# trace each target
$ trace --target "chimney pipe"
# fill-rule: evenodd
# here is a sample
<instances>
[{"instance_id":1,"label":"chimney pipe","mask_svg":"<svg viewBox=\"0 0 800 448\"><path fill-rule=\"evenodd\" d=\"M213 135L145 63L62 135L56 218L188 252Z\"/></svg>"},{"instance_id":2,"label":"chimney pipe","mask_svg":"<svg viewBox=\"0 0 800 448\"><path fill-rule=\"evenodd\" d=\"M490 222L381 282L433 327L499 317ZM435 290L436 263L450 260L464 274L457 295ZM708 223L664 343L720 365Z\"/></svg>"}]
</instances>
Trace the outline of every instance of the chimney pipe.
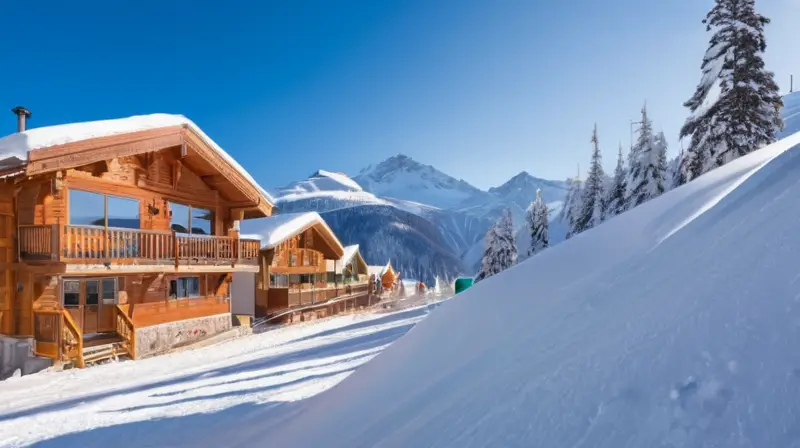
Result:
<instances>
[{"instance_id":1,"label":"chimney pipe","mask_svg":"<svg viewBox=\"0 0 800 448\"><path fill-rule=\"evenodd\" d=\"M17 106L11 110L17 117L17 132L21 133L26 130L26 119L31 116L31 112L25 108L21 106Z\"/></svg>"}]
</instances>

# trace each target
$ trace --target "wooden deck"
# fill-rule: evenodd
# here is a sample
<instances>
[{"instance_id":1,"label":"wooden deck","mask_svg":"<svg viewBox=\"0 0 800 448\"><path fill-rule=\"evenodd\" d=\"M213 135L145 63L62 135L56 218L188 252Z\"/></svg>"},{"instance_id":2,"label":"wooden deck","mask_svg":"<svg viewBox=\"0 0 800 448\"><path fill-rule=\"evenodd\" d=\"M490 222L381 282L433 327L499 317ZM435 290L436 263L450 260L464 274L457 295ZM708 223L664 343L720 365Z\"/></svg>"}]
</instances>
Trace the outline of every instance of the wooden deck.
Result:
<instances>
[{"instance_id":1,"label":"wooden deck","mask_svg":"<svg viewBox=\"0 0 800 448\"><path fill-rule=\"evenodd\" d=\"M195 265L212 266L240 264L257 265L260 246L259 240L240 239L227 236L186 235L173 232L93 226L65 225L20 225L18 234L20 258L27 261L50 261L71 264L99 264L175 265Z\"/></svg>"}]
</instances>

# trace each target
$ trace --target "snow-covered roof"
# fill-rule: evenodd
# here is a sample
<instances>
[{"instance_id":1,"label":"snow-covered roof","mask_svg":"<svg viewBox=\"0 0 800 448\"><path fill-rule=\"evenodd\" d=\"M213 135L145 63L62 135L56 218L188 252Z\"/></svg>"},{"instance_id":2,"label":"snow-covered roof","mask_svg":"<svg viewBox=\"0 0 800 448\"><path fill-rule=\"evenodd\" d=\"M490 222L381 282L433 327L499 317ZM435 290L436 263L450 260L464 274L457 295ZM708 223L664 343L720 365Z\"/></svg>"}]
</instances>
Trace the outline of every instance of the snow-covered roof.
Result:
<instances>
[{"instance_id":1,"label":"snow-covered roof","mask_svg":"<svg viewBox=\"0 0 800 448\"><path fill-rule=\"evenodd\" d=\"M295 213L279 214L271 217L247 220L242 221L240 232L242 238L257 239L261 241L262 249L270 249L275 247L289 238L302 232L312 226L317 225L322 226L332 237L332 243L336 245L335 249L337 249L341 254L344 250L333 232L321 216L315 212L307 212L303 213Z\"/></svg>"},{"instance_id":2,"label":"snow-covered roof","mask_svg":"<svg viewBox=\"0 0 800 448\"><path fill-rule=\"evenodd\" d=\"M357 254L359 249L359 245L355 244L344 247L344 255L338 260L334 264L334 260L326 260L326 266L328 272L333 272L335 267L337 273L341 273L346 265L352 261L353 257Z\"/></svg>"},{"instance_id":3,"label":"snow-covered roof","mask_svg":"<svg viewBox=\"0 0 800 448\"><path fill-rule=\"evenodd\" d=\"M147 115L133 116L125 118L73 123L42 127L29 129L21 133L16 133L0 138L0 161L12 157L25 161L28 161L28 152L34 150L97 138L175 126L186 126L203 139L205 143L255 187L271 204L276 203L271 195L261 187L258 183L240 164L199 128L193 121L182 115L156 113Z\"/></svg>"}]
</instances>

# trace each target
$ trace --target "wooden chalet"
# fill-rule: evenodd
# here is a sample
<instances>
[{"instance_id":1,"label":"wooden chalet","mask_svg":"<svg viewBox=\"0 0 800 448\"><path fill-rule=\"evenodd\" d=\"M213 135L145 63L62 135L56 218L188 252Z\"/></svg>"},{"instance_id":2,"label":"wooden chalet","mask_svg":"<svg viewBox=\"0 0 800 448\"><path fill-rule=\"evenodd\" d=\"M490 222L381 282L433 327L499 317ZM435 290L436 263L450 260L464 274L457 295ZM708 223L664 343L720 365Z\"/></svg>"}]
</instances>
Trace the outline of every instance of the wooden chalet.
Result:
<instances>
[{"instance_id":1,"label":"wooden chalet","mask_svg":"<svg viewBox=\"0 0 800 448\"><path fill-rule=\"evenodd\" d=\"M369 281L366 265L358 252L358 246L344 247L319 214L310 211L310 213L284 214L244 223L242 232L250 238L259 238L261 242L258 274L255 279L252 310L255 317L260 318L266 317L276 322L290 322L328 316L370 304L372 297L372 286ZM247 301L246 296L237 294L236 300Z\"/></svg>"},{"instance_id":2,"label":"wooden chalet","mask_svg":"<svg viewBox=\"0 0 800 448\"><path fill-rule=\"evenodd\" d=\"M400 277L400 273L395 271L390 261L384 266L368 266L368 271L370 275L374 275L376 279L380 279L381 287L386 291L390 291L397 286Z\"/></svg>"},{"instance_id":3,"label":"wooden chalet","mask_svg":"<svg viewBox=\"0 0 800 448\"><path fill-rule=\"evenodd\" d=\"M231 328L229 286L232 272L259 272L260 241L239 237L239 221L272 215L273 201L250 175L192 122L183 116L159 114L25 130L24 120L30 113L18 107L19 131L0 140L0 335L34 338L35 354L80 366L91 361L122 354L134 358L154 354Z\"/></svg>"},{"instance_id":4,"label":"wooden chalet","mask_svg":"<svg viewBox=\"0 0 800 448\"><path fill-rule=\"evenodd\" d=\"M369 280L368 266L359 251L359 244L344 247L344 255L338 260L326 260L326 269L328 276L328 284L345 284L362 283Z\"/></svg>"}]
</instances>

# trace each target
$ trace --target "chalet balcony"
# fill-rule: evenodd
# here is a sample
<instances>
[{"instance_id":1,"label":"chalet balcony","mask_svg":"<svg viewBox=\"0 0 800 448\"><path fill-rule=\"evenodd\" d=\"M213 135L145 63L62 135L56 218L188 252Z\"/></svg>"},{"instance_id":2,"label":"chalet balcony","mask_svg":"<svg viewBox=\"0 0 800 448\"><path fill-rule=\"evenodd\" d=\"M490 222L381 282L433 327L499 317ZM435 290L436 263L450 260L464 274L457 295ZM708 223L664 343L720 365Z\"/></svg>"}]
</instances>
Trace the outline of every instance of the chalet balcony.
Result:
<instances>
[{"instance_id":1,"label":"chalet balcony","mask_svg":"<svg viewBox=\"0 0 800 448\"><path fill-rule=\"evenodd\" d=\"M166 231L158 231L83 225L20 225L18 229L19 258L28 261L50 261L71 264L123 264L184 266L189 265L229 265L238 264L257 265L260 246L259 240L241 239L225 236L189 235Z\"/></svg>"}]
</instances>

